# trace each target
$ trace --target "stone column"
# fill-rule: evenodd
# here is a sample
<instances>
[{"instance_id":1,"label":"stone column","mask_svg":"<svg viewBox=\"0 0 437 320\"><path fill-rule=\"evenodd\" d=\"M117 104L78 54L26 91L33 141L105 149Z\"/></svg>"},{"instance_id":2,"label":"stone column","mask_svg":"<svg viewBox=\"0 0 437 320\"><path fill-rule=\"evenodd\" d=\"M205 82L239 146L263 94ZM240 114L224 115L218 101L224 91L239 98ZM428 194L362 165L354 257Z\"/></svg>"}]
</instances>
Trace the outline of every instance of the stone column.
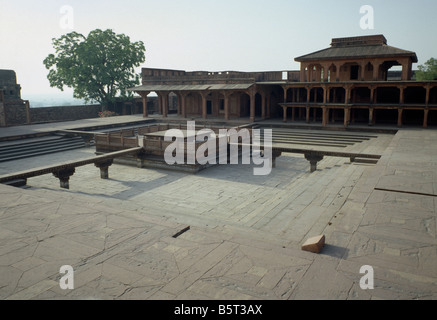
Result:
<instances>
[{"instance_id":1,"label":"stone column","mask_svg":"<svg viewBox=\"0 0 437 320\"><path fill-rule=\"evenodd\" d=\"M202 92L200 93L202 100L202 118L205 119L207 118L207 97L209 93L207 92Z\"/></svg>"},{"instance_id":2,"label":"stone column","mask_svg":"<svg viewBox=\"0 0 437 320\"><path fill-rule=\"evenodd\" d=\"M310 108L308 105L306 108L306 123L310 123Z\"/></svg>"},{"instance_id":3,"label":"stone column","mask_svg":"<svg viewBox=\"0 0 437 320\"><path fill-rule=\"evenodd\" d=\"M288 89L287 86L282 86L284 93L284 101L282 102L286 103L287 101L287 93Z\"/></svg>"},{"instance_id":4,"label":"stone column","mask_svg":"<svg viewBox=\"0 0 437 320\"><path fill-rule=\"evenodd\" d=\"M322 126L326 126L328 122L328 115L329 109L325 106L323 106L322 109L322 115L323 113L322 122Z\"/></svg>"},{"instance_id":5,"label":"stone column","mask_svg":"<svg viewBox=\"0 0 437 320\"><path fill-rule=\"evenodd\" d=\"M398 127L402 127L402 122L403 108L398 108L398 120L397 125Z\"/></svg>"},{"instance_id":6,"label":"stone column","mask_svg":"<svg viewBox=\"0 0 437 320\"><path fill-rule=\"evenodd\" d=\"M186 110L186 99L187 93L183 92L181 92L180 95L181 99L180 104L181 102L181 116L184 118L186 118L187 115Z\"/></svg>"},{"instance_id":7,"label":"stone column","mask_svg":"<svg viewBox=\"0 0 437 320\"><path fill-rule=\"evenodd\" d=\"M163 95L162 100L163 100L162 107L162 113L163 117L167 117L168 116L169 102L169 92L165 92Z\"/></svg>"},{"instance_id":8,"label":"stone column","mask_svg":"<svg viewBox=\"0 0 437 320\"><path fill-rule=\"evenodd\" d=\"M140 94L142 98L143 112L143 118L144 118L148 117L147 102L148 100L147 95L151 92L141 92Z\"/></svg>"},{"instance_id":9,"label":"stone column","mask_svg":"<svg viewBox=\"0 0 437 320\"><path fill-rule=\"evenodd\" d=\"M406 87L404 86L398 86L398 88L400 92L399 104L403 105L404 103L404 92Z\"/></svg>"},{"instance_id":10,"label":"stone column","mask_svg":"<svg viewBox=\"0 0 437 320\"><path fill-rule=\"evenodd\" d=\"M254 122L255 120L255 95L253 94L251 94L250 99L250 122Z\"/></svg>"},{"instance_id":11,"label":"stone column","mask_svg":"<svg viewBox=\"0 0 437 320\"><path fill-rule=\"evenodd\" d=\"M404 62L402 64L402 72L401 79L402 81L406 81L410 80L411 76L410 77L411 64L411 60L410 58L406 58Z\"/></svg>"},{"instance_id":12,"label":"stone column","mask_svg":"<svg viewBox=\"0 0 437 320\"><path fill-rule=\"evenodd\" d=\"M377 61L374 61L373 66L373 81L377 81L379 77L379 70L381 63Z\"/></svg>"},{"instance_id":13,"label":"stone column","mask_svg":"<svg viewBox=\"0 0 437 320\"><path fill-rule=\"evenodd\" d=\"M349 104L351 101L351 93L352 87L351 85L347 85L345 88L345 104Z\"/></svg>"},{"instance_id":14,"label":"stone column","mask_svg":"<svg viewBox=\"0 0 437 320\"><path fill-rule=\"evenodd\" d=\"M428 118L429 110L430 109L426 108L424 110L424 117L423 124L423 128L427 128L428 126Z\"/></svg>"},{"instance_id":15,"label":"stone column","mask_svg":"<svg viewBox=\"0 0 437 320\"><path fill-rule=\"evenodd\" d=\"M431 88L429 84L425 86L426 91L426 95L425 102L426 107L428 107L430 98L430 92Z\"/></svg>"},{"instance_id":16,"label":"stone column","mask_svg":"<svg viewBox=\"0 0 437 320\"><path fill-rule=\"evenodd\" d=\"M370 107L369 110L369 120L368 125L371 126L373 125L374 111L373 107Z\"/></svg>"},{"instance_id":17,"label":"stone column","mask_svg":"<svg viewBox=\"0 0 437 320\"><path fill-rule=\"evenodd\" d=\"M335 65L336 67L336 80L334 81L339 82L340 80L340 74L341 64L337 64Z\"/></svg>"},{"instance_id":18,"label":"stone column","mask_svg":"<svg viewBox=\"0 0 437 320\"><path fill-rule=\"evenodd\" d=\"M301 61L300 77L300 82L306 82L306 72L305 67L306 69L306 64L302 62Z\"/></svg>"},{"instance_id":19,"label":"stone column","mask_svg":"<svg viewBox=\"0 0 437 320\"><path fill-rule=\"evenodd\" d=\"M223 92L224 100L224 118L227 122L229 120L230 116L230 97L232 93L228 92L224 91L226 92Z\"/></svg>"},{"instance_id":20,"label":"stone column","mask_svg":"<svg viewBox=\"0 0 437 320\"><path fill-rule=\"evenodd\" d=\"M158 92L156 92L158 96L157 100L158 102L158 113L162 115L162 107L163 103L162 98L162 93L157 91Z\"/></svg>"},{"instance_id":21,"label":"stone column","mask_svg":"<svg viewBox=\"0 0 437 320\"><path fill-rule=\"evenodd\" d=\"M261 95L262 103L262 107L261 116L262 120L266 119L266 100L267 98L265 92L262 92Z\"/></svg>"},{"instance_id":22,"label":"stone column","mask_svg":"<svg viewBox=\"0 0 437 320\"><path fill-rule=\"evenodd\" d=\"M365 70L366 62L364 61L363 60L360 64L360 74L361 78L360 76L361 81L364 81L365 77Z\"/></svg>"},{"instance_id":23,"label":"stone column","mask_svg":"<svg viewBox=\"0 0 437 320\"><path fill-rule=\"evenodd\" d=\"M347 127L349 125L350 121L350 109L351 108L348 107L344 108L344 126Z\"/></svg>"}]
</instances>

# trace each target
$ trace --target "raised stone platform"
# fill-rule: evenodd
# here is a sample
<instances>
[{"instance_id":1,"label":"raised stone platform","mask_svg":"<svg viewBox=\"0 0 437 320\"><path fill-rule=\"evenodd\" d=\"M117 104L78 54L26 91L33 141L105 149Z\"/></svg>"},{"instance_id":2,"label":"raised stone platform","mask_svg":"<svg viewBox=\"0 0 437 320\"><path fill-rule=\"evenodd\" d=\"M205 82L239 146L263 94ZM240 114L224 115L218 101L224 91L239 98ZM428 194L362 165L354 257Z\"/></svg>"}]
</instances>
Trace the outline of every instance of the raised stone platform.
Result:
<instances>
[{"instance_id":1,"label":"raised stone platform","mask_svg":"<svg viewBox=\"0 0 437 320\"><path fill-rule=\"evenodd\" d=\"M437 192L437 132L429 130L409 130L405 129L390 137L383 136L368 143L351 147L344 150L383 154L377 165L351 163L341 158L326 158L320 161L318 170L311 174L307 172L307 161L300 155L285 154L277 159L276 169L268 177L253 177L250 166L218 166L194 175L158 170L140 169L114 164L110 179L101 182L91 166L79 167L73 178L81 184L73 183L69 191L59 189L57 182L43 176L30 178L28 184L31 188L26 190L0 185L0 297L6 299L347 299L437 299L437 238L436 234ZM61 265L71 265L74 269L75 289L62 291L59 286ZM301 247L307 238L325 234L325 245L320 254L302 251ZM360 289L360 269L364 264L374 268L374 289ZM0 170L8 170L12 164L5 162Z\"/></svg>"}]
</instances>

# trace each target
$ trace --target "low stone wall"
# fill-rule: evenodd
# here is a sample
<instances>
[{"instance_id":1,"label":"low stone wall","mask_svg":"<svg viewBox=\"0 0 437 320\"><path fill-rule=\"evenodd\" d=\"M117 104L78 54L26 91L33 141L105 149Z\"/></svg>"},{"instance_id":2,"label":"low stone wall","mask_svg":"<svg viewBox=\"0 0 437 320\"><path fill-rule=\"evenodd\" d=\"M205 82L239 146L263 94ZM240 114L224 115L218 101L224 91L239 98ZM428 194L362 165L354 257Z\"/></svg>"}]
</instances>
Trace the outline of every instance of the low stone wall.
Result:
<instances>
[{"instance_id":1,"label":"low stone wall","mask_svg":"<svg viewBox=\"0 0 437 320\"><path fill-rule=\"evenodd\" d=\"M29 108L30 123L40 123L79 120L82 119L95 118L99 117L98 113L102 110L100 105L78 105L76 106L59 106L51 107ZM26 100L20 100L22 101L7 102L0 104L0 126L6 126L23 125L29 123L26 107Z\"/></svg>"},{"instance_id":2,"label":"low stone wall","mask_svg":"<svg viewBox=\"0 0 437 320\"><path fill-rule=\"evenodd\" d=\"M9 126L19 125L26 124L27 122L26 106L25 101L17 101L15 102L5 102L4 105L4 115L3 113L4 121L4 125Z\"/></svg>"},{"instance_id":3,"label":"low stone wall","mask_svg":"<svg viewBox=\"0 0 437 320\"><path fill-rule=\"evenodd\" d=\"M34 123L49 122L64 121L77 120L91 118L97 118L98 114L101 110L101 105L79 105L77 106L64 106L52 107L30 108L30 112L31 122Z\"/></svg>"}]
</instances>

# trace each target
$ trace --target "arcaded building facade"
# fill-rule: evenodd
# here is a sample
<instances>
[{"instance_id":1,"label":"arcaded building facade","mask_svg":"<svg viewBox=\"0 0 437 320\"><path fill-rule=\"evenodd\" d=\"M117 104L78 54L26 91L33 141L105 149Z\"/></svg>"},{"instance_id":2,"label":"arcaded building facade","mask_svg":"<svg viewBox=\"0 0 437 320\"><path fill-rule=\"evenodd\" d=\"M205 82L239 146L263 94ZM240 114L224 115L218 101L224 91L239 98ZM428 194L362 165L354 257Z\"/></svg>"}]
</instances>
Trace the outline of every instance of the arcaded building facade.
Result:
<instances>
[{"instance_id":1,"label":"arcaded building facade","mask_svg":"<svg viewBox=\"0 0 437 320\"><path fill-rule=\"evenodd\" d=\"M419 61L414 52L390 46L383 35L333 38L330 47L296 58L302 67L297 71L249 72L224 71L220 72L191 72L173 70L142 68L142 86L131 89L143 97L143 115L147 116L147 95L154 91L158 96L159 111L165 118L168 114L169 94L177 95L177 113L183 117L222 118L226 120L233 118L247 118L251 121L280 117L284 121L300 121L320 123L324 126L341 122L346 126L352 123L365 123L371 125L378 123L395 124L399 126L406 124L414 124L426 127L430 124L437 124L437 81L412 81L412 66ZM394 65L400 68L399 77L394 79L390 70Z\"/></svg>"}]
</instances>

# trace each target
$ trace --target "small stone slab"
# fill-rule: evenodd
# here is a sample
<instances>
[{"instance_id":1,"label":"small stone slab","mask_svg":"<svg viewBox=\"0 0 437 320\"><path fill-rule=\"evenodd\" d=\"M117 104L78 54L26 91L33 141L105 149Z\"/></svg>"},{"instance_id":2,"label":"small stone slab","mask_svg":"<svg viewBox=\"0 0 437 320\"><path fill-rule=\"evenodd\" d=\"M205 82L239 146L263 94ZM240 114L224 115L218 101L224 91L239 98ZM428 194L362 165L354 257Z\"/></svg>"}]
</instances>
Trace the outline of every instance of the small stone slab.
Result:
<instances>
[{"instance_id":1,"label":"small stone slab","mask_svg":"<svg viewBox=\"0 0 437 320\"><path fill-rule=\"evenodd\" d=\"M302 250L305 251L307 251L315 253L320 253L320 252L324 246L325 242L325 237L324 235L320 235L307 239L305 242L302 246Z\"/></svg>"}]
</instances>

